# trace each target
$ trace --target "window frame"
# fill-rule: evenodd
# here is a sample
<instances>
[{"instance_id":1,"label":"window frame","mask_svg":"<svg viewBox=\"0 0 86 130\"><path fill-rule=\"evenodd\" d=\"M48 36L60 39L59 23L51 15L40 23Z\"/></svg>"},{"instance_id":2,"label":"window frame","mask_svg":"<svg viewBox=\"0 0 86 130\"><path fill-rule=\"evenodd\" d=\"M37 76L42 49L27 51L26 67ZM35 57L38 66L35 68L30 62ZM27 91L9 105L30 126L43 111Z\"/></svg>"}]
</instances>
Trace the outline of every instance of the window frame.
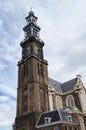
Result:
<instances>
[{"instance_id":1,"label":"window frame","mask_svg":"<svg viewBox=\"0 0 86 130\"><path fill-rule=\"evenodd\" d=\"M50 130L50 127L47 127L46 130Z\"/></svg>"},{"instance_id":2,"label":"window frame","mask_svg":"<svg viewBox=\"0 0 86 130\"><path fill-rule=\"evenodd\" d=\"M56 126L55 125L54 130L59 130L58 126Z\"/></svg>"},{"instance_id":3,"label":"window frame","mask_svg":"<svg viewBox=\"0 0 86 130\"><path fill-rule=\"evenodd\" d=\"M60 96L56 96L56 106L58 109L62 108L62 100ZM59 99L59 100L58 101L58 99ZM58 104L59 104L59 105L58 106Z\"/></svg>"},{"instance_id":4,"label":"window frame","mask_svg":"<svg viewBox=\"0 0 86 130\"><path fill-rule=\"evenodd\" d=\"M68 130L68 126L63 127L66 129L64 130Z\"/></svg>"},{"instance_id":5,"label":"window frame","mask_svg":"<svg viewBox=\"0 0 86 130\"><path fill-rule=\"evenodd\" d=\"M45 124L50 124L51 123L51 119L53 118L50 117L45 117Z\"/></svg>"},{"instance_id":6,"label":"window frame","mask_svg":"<svg viewBox=\"0 0 86 130\"><path fill-rule=\"evenodd\" d=\"M68 95L66 98L66 102L67 106L72 107L76 106L75 105L74 97L72 95Z\"/></svg>"}]
</instances>

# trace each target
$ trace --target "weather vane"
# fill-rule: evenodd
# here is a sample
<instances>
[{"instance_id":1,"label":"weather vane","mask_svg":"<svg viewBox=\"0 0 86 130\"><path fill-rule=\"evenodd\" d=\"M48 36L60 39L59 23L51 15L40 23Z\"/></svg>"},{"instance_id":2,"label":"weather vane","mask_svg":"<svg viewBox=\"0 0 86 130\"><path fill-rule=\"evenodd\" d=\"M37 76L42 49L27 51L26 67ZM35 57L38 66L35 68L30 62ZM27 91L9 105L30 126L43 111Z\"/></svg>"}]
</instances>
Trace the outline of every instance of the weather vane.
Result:
<instances>
[{"instance_id":1,"label":"weather vane","mask_svg":"<svg viewBox=\"0 0 86 130\"><path fill-rule=\"evenodd\" d=\"M32 7L30 7L31 12L32 11Z\"/></svg>"}]
</instances>

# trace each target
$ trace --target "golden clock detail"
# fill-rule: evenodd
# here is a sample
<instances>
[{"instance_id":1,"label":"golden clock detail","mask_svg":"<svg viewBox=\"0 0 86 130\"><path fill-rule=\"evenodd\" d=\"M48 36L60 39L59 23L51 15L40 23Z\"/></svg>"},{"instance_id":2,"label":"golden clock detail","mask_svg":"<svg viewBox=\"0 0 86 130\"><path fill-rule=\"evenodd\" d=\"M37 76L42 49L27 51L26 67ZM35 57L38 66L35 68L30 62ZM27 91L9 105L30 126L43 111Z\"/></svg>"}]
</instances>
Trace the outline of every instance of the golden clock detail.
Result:
<instances>
[{"instance_id":1,"label":"golden clock detail","mask_svg":"<svg viewBox=\"0 0 86 130\"><path fill-rule=\"evenodd\" d=\"M34 54L38 55L39 54L39 50L38 46L35 45L34 48Z\"/></svg>"}]
</instances>

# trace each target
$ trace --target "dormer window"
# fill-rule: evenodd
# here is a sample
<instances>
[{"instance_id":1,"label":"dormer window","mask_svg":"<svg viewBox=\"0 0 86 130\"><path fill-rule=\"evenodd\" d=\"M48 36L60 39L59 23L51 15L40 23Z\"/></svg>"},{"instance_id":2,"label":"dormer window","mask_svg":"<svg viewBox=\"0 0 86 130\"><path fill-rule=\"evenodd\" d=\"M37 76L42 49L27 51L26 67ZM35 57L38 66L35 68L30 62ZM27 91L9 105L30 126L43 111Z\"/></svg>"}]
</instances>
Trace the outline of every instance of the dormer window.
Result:
<instances>
[{"instance_id":1,"label":"dormer window","mask_svg":"<svg viewBox=\"0 0 86 130\"><path fill-rule=\"evenodd\" d=\"M45 124L50 124L52 118L50 117L45 117Z\"/></svg>"},{"instance_id":2,"label":"dormer window","mask_svg":"<svg viewBox=\"0 0 86 130\"><path fill-rule=\"evenodd\" d=\"M72 122L72 116L67 116L65 117L68 122Z\"/></svg>"},{"instance_id":3,"label":"dormer window","mask_svg":"<svg viewBox=\"0 0 86 130\"><path fill-rule=\"evenodd\" d=\"M72 122L72 118L73 117L69 116L68 117L69 122Z\"/></svg>"}]
</instances>

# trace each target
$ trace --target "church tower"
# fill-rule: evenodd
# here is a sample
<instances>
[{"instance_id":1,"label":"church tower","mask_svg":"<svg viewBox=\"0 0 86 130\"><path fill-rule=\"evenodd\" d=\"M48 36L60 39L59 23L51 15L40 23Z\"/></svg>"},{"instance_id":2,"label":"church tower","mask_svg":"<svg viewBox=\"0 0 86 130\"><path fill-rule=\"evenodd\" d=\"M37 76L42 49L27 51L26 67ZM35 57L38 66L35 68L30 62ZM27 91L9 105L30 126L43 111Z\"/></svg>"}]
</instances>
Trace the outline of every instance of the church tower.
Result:
<instances>
[{"instance_id":1,"label":"church tower","mask_svg":"<svg viewBox=\"0 0 86 130\"><path fill-rule=\"evenodd\" d=\"M48 75L48 71L47 67L48 63L45 59L44 61L43 50L44 43L40 38L40 34L39 36L40 31L40 27L37 24L37 17L35 16L33 11L31 10L26 18L27 24L23 29L25 35L24 39L20 44L22 48L22 57L21 61L18 62L18 80L17 99L17 110L15 122L15 129L18 130L33 130L35 125L35 123L38 117L41 112L48 111Z\"/></svg>"}]
</instances>

